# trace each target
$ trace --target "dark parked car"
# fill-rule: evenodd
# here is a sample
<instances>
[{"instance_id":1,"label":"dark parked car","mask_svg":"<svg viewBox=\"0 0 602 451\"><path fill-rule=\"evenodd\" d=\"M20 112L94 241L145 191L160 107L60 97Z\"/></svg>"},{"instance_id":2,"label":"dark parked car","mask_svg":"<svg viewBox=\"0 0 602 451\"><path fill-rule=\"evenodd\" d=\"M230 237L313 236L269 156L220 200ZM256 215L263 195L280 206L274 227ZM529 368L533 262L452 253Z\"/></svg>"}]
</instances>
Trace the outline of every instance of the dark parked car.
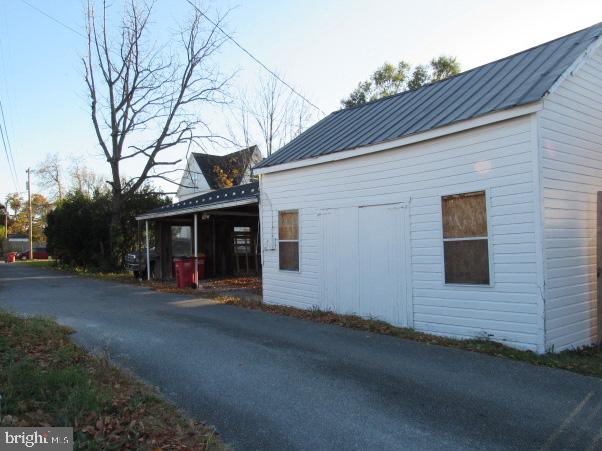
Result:
<instances>
[{"instance_id":1,"label":"dark parked car","mask_svg":"<svg viewBox=\"0 0 602 451\"><path fill-rule=\"evenodd\" d=\"M33 249L33 258L42 260L45 259L49 259L49 255L47 249L43 247L38 247ZM29 251L25 251L17 254L16 258L20 260L28 260L29 258Z\"/></svg>"},{"instance_id":2,"label":"dark parked car","mask_svg":"<svg viewBox=\"0 0 602 451\"><path fill-rule=\"evenodd\" d=\"M136 252L128 253L125 258L125 270L132 271L135 278L141 278L145 279L147 275L146 266L146 249L142 249L140 252ZM155 249L151 248L149 252L150 260L150 269L152 274L154 269L155 263L157 256Z\"/></svg>"}]
</instances>

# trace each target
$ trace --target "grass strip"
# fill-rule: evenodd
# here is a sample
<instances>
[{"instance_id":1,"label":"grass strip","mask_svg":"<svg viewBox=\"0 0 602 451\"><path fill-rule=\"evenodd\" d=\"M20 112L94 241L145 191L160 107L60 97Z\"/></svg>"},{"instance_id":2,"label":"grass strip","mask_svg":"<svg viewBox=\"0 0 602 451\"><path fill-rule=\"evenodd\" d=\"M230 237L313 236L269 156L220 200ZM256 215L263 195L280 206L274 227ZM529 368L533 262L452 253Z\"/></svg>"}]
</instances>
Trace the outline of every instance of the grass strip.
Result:
<instances>
[{"instance_id":1,"label":"grass strip","mask_svg":"<svg viewBox=\"0 0 602 451\"><path fill-rule=\"evenodd\" d=\"M74 428L75 449L95 449L110 450L133 449L166 449L217 450L228 449L221 442L214 429L188 419L174 406L163 399L157 390L141 382L130 374L110 364L106 358L90 355L70 339L71 330L43 317L23 317L0 311L0 392L2 399L0 414L0 426L62 426Z\"/></svg>"}]
</instances>

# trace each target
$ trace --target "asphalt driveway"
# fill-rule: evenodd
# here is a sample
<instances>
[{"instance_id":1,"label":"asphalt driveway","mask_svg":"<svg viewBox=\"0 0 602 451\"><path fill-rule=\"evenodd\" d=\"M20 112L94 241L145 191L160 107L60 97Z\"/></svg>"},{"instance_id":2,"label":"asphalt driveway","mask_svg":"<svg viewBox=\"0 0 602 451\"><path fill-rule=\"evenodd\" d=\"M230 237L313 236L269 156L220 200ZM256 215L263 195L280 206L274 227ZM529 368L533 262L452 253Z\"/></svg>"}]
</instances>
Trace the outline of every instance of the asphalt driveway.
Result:
<instances>
[{"instance_id":1,"label":"asphalt driveway","mask_svg":"<svg viewBox=\"0 0 602 451\"><path fill-rule=\"evenodd\" d=\"M48 315L77 330L75 338L94 352L108 352L112 359L154 385L196 419L216 425L226 442L241 450L430 449L602 449L602 380L463 351L433 346L214 303L191 297L154 292L138 287L87 279L19 264L0 264L0 308L22 313Z\"/></svg>"}]
</instances>

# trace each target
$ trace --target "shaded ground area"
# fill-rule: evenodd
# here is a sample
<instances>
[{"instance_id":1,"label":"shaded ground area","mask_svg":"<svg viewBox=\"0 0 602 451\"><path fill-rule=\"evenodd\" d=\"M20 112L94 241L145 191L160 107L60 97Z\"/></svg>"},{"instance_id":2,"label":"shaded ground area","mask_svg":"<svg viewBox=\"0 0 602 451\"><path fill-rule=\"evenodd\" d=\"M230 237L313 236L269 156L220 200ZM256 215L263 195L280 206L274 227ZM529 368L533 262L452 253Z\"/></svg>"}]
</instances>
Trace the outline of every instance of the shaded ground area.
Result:
<instances>
[{"instance_id":1,"label":"shaded ground area","mask_svg":"<svg viewBox=\"0 0 602 451\"><path fill-rule=\"evenodd\" d=\"M108 351L113 360L153 383L198 420L216 425L224 440L239 449L596 449L602 445L602 380L567 372L431 345L215 303L195 296L175 295L117 283L94 280L27 266L2 264L0 268L0 307L20 312L53 315L60 322L77 330L76 339L90 349Z\"/></svg>"}]
</instances>

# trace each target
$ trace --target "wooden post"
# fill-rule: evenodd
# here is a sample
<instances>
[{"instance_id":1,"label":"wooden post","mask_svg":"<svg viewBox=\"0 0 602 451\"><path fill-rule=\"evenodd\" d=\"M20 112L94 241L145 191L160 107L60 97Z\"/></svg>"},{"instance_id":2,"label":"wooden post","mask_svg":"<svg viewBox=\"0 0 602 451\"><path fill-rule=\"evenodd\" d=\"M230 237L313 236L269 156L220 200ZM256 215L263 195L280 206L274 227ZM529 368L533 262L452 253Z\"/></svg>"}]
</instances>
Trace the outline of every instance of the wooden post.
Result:
<instances>
[{"instance_id":1,"label":"wooden post","mask_svg":"<svg viewBox=\"0 0 602 451\"><path fill-rule=\"evenodd\" d=\"M199 284L198 275L198 216L195 212L194 217L194 280L196 280L196 287L194 288L198 288Z\"/></svg>"},{"instance_id":2,"label":"wooden post","mask_svg":"<svg viewBox=\"0 0 602 451\"><path fill-rule=\"evenodd\" d=\"M211 216L212 238L212 257L213 259L212 272L214 278L216 275L217 264L216 245L216 236L215 221L215 217Z\"/></svg>"},{"instance_id":3,"label":"wooden post","mask_svg":"<svg viewBox=\"0 0 602 451\"><path fill-rule=\"evenodd\" d=\"M143 276L140 270L141 268L141 263L138 259L142 259L141 250L141 227L140 222L141 221L137 220L137 227L136 248L136 257L139 267L138 275L138 279L140 282L143 278Z\"/></svg>"},{"instance_id":4,"label":"wooden post","mask_svg":"<svg viewBox=\"0 0 602 451\"><path fill-rule=\"evenodd\" d=\"M27 181L28 199L29 221L29 260L34 260L33 249L33 214L32 210L31 189L31 179L30 175L31 171L29 168L26 170L28 179Z\"/></svg>"},{"instance_id":5,"label":"wooden post","mask_svg":"<svg viewBox=\"0 0 602 451\"><path fill-rule=\"evenodd\" d=\"M255 266L255 270L259 275L260 271L260 263L261 241L261 227L260 218L258 217L257 231L254 238L254 250Z\"/></svg>"},{"instance_id":6,"label":"wooden post","mask_svg":"<svg viewBox=\"0 0 602 451\"><path fill-rule=\"evenodd\" d=\"M7 247L8 245L8 209L6 206L4 210L5 226L5 239L7 243Z\"/></svg>"},{"instance_id":7,"label":"wooden post","mask_svg":"<svg viewBox=\"0 0 602 451\"><path fill-rule=\"evenodd\" d=\"M147 278L150 282L151 277L150 266L150 257L149 236L149 229L148 220L145 221L146 235L146 260Z\"/></svg>"}]
</instances>

